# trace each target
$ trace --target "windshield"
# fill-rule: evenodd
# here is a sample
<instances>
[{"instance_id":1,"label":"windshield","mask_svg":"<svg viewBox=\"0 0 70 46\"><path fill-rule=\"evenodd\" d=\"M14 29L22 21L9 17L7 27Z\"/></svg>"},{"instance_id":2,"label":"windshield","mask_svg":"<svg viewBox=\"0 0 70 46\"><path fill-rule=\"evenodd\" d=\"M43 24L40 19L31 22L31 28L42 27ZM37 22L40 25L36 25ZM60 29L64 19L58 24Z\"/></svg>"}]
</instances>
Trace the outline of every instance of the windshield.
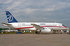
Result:
<instances>
[{"instance_id":1,"label":"windshield","mask_svg":"<svg viewBox=\"0 0 70 46\"><path fill-rule=\"evenodd\" d=\"M65 25L61 25L66 27L68 26Z\"/></svg>"}]
</instances>

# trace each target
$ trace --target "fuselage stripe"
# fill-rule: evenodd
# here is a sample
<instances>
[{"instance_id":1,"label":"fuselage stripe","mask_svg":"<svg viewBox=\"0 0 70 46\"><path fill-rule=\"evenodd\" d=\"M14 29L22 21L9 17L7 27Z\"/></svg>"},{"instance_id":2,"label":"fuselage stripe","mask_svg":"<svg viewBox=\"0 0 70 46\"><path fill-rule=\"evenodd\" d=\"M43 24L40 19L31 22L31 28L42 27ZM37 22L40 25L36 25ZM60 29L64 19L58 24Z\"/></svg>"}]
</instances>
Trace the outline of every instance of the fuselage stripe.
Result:
<instances>
[{"instance_id":1,"label":"fuselage stripe","mask_svg":"<svg viewBox=\"0 0 70 46\"><path fill-rule=\"evenodd\" d=\"M68 27L62 26L40 26L43 27L61 27L66 28ZM31 27L24 27L17 28L15 29L20 29L31 28L35 28L33 26Z\"/></svg>"}]
</instances>

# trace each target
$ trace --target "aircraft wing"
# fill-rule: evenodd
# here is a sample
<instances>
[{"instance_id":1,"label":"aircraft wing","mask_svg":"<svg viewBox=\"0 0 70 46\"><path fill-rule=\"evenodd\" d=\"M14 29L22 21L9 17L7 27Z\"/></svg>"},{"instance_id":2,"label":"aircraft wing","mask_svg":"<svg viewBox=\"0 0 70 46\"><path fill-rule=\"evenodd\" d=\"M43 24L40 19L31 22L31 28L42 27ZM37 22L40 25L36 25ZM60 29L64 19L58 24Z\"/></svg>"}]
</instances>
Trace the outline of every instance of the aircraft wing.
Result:
<instances>
[{"instance_id":1,"label":"aircraft wing","mask_svg":"<svg viewBox=\"0 0 70 46\"><path fill-rule=\"evenodd\" d=\"M32 25L37 29L39 29L40 30L44 28L40 26L35 24L30 24Z\"/></svg>"}]
</instances>

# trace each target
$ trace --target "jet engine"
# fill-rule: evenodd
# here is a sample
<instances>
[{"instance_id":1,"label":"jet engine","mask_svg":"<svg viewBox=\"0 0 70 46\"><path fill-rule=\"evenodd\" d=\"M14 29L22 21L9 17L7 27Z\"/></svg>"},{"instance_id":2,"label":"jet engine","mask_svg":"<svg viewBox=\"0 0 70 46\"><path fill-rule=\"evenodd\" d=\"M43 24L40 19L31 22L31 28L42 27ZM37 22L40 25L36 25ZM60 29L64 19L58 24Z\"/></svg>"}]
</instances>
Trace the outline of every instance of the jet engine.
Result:
<instances>
[{"instance_id":1,"label":"jet engine","mask_svg":"<svg viewBox=\"0 0 70 46\"><path fill-rule=\"evenodd\" d=\"M51 29L47 28L43 28L41 31L41 32L46 33L51 32Z\"/></svg>"},{"instance_id":2,"label":"jet engine","mask_svg":"<svg viewBox=\"0 0 70 46\"><path fill-rule=\"evenodd\" d=\"M41 29L36 31L36 34L44 33L48 33L51 32L51 29L47 28L43 28Z\"/></svg>"}]
</instances>

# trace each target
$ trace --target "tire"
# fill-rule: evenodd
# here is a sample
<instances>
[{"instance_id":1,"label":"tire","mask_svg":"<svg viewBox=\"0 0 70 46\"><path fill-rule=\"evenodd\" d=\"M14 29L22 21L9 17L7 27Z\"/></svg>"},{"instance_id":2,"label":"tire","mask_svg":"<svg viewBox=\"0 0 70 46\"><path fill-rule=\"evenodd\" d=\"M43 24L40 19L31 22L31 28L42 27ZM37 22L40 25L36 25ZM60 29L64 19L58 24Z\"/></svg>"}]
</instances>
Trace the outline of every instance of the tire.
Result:
<instances>
[{"instance_id":1,"label":"tire","mask_svg":"<svg viewBox=\"0 0 70 46\"><path fill-rule=\"evenodd\" d=\"M40 32L38 31L35 32L36 34L40 34Z\"/></svg>"}]
</instances>

